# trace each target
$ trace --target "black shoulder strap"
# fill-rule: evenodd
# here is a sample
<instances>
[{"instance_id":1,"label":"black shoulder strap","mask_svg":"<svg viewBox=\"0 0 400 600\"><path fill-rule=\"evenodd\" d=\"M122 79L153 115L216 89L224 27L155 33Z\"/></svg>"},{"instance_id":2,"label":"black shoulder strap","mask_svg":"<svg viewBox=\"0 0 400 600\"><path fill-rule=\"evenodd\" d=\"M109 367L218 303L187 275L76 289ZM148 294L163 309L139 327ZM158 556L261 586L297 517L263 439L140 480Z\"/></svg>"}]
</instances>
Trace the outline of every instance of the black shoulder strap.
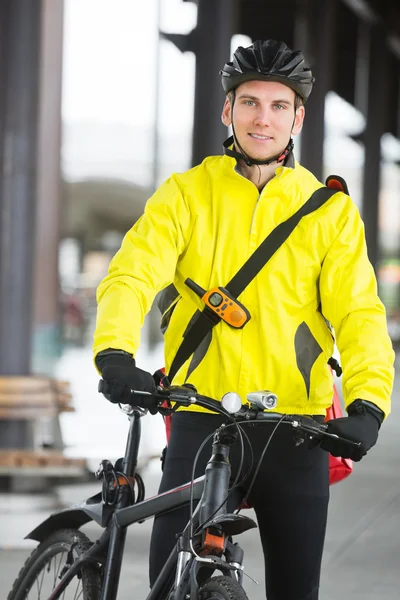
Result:
<instances>
[{"instance_id":1,"label":"black shoulder strap","mask_svg":"<svg viewBox=\"0 0 400 600\"><path fill-rule=\"evenodd\" d=\"M254 278L275 253L284 243L298 224L302 217L307 215L318 209L338 191L322 187L314 192L307 202L291 217L279 225L274 229L254 252L233 278L225 287L231 294L237 298Z\"/></svg>"},{"instance_id":2,"label":"black shoulder strap","mask_svg":"<svg viewBox=\"0 0 400 600\"><path fill-rule=\"evenodd\" d=\"M330 199L339 190L322 187L315 191L306 203L290 218L276 227L259 246L231 280L225 287L233 296L237 298L287 239L300 221L302 217L314 212ZM210 309L206 306L194 321L191 327L185 332L183 340L176 354L171 366L168 377L171 382L179 369L193 353L206 336L221 319Z\"/></svg>"}]
</instances>

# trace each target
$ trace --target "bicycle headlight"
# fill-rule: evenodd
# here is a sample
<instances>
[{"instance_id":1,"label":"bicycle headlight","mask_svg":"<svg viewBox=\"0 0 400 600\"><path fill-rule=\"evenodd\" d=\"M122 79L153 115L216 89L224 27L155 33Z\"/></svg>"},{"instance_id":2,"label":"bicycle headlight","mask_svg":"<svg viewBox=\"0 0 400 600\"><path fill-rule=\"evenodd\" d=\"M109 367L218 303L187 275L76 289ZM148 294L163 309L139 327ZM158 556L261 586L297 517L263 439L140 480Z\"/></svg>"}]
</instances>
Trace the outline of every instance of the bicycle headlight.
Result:
<instances>
[{"instance_id":1,"label":"bicycle headlight","mask_svg":"<svg viewBox=\"0 0 400 600\"><path fill-rule=\"evenodd\" d=\"M270 391L265 390L261 390L247 394L247 400L252 404L256 405L259 409L264 410L264 409L271 410L277 407L278 398L275 394Z\"/></svg>"}]
</instances>

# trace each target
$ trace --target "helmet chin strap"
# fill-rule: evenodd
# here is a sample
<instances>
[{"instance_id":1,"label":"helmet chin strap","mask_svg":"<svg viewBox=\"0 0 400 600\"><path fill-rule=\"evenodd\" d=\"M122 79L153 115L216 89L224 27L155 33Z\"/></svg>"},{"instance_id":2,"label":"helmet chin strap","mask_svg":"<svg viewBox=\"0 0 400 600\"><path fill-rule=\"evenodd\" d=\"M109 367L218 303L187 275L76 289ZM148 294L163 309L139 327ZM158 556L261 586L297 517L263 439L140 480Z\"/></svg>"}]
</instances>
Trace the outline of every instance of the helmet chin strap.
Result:
<instances>
[{"instance_id":1,"label":"helmet chin strap","mask_svg":"<svg viewBox=\"0 0 400 600\"><path fill-rule=\"evenodd\" d=\"M291 137L285 149L280 153L270 159L262 160L254 159L248 156L238 142L235 132L233 121L233 110L236 97L235 90L233 90L233 97L231 105L231 120L233 135L228 138L223 142L224 154L229 156L238 160L243 160L247 166L260 165L269 165L275 162L279 163L284 161L288 155L293 149L294 143ZM229 148L233 143L234 149ZM292 126L293 130L296 114ZM236 150L238 147L239 151Z\"/></svg>"},{"instance_id":2,"label":"helmet chin strap","mask_svg":"<svg viewBox=\"0 0 400 600\"><path fill-rule=\"evenodd\" d=\"M233 134L223 142L224 154L238 160L243 160L247 166L260 165L269 165L275 162L279 163L284 161L288 155L293 149L294 145L293 140L290 138L289 142L285 149L279 154L269 159L263 160L258 160L250 158L241 148ZM230 148L232 144L240 148L241 152L235 150Z\"/></svg>"}]
</instances>

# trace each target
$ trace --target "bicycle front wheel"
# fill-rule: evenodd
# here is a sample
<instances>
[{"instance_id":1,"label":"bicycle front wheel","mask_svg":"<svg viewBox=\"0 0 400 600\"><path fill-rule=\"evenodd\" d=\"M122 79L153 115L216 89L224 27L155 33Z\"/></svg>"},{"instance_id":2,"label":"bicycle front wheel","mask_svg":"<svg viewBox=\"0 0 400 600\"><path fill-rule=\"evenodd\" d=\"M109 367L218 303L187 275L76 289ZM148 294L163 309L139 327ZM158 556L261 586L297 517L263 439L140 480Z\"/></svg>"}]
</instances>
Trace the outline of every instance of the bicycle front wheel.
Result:
<instances>
[{"instance_id":1,"label":"bicycle front wheel","mask_svg":"<svg viewBox=\"0 0 400 600\"><path fill-rule=\"evenodd\" d=\"M59 583L61 574L67 561L67 557L72 545L74 546L74 555L78 557L88 548L90 541L84 534L77 530L71 529L64 529L55 532L42 542L32 553L21 570L15 582L7 600L46 600ZM97 569L91 565L83 565L77 577L74 577L60 596L66 600L99 600L101 589L101 578Z\"/></svg>"},{"instance_id":2,"label":"bicycle front wheel","mask_svg":"<svg viewBox=\"0 0 400 600\"><path fill-rule=\"evenodd\" d=\"M198 596L199 600L249 600L243 588L237 581L230 577L226 576L219 576L217 577L213 577L206 581L199 590Z\"/></svg>"}]
</instances>

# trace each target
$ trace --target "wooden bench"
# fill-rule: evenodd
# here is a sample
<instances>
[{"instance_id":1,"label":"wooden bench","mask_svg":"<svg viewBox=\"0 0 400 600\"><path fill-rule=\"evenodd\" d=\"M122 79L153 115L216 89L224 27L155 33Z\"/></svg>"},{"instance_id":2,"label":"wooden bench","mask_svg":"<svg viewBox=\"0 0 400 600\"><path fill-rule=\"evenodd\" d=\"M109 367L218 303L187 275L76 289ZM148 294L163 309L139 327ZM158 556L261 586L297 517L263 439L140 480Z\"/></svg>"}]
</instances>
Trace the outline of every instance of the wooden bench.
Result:
<instances>
[{"instance_id":1,"label":"wooden bench","mask_svg":"<svg viewBox=\"0 0 400 600\"><path fill-rule=\"evenodd\" d=\"M53 420L58 423L57 419L60 413L67 412L74 412L69 382L42 376L0 376L0 421L15 420L31 421L33 429L40 427L42 422L47 424ZM37 475L58 476L62 477L69 474L76 476L85 474L86 466L86 460L82 458L73 458L64 456L62 447L53 447L49 450L43 448L39 436L33 436L37 440L33 448L1 448L1 438L0 442L0 475L11 475L23 472L27 474Z\"/></svg>"},{"instance_id":2,"label":"wooden bench","mask_svg":"<svg viewBox=\"0 0 400 600\"><path fill-rule=\"evenodd\" d=\"M11 376L0 376L0 419L19 419L26 420L36 419L41 417L56 416L61 412L73 412L72 399L69 382L65 381L60 381L46 377L34 376L19 377Z\"/></svg>"}]
</instances>

